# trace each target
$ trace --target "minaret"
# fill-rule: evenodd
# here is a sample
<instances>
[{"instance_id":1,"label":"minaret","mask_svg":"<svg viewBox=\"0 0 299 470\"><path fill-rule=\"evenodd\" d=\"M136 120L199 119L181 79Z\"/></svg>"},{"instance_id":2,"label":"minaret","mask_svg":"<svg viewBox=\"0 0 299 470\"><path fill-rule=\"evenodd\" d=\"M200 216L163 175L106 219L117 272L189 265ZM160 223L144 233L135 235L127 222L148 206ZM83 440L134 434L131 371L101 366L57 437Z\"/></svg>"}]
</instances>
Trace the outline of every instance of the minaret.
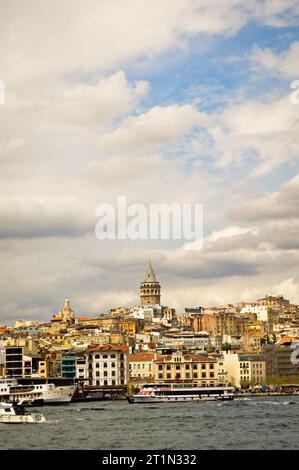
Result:
<instances>
[{"instance_id":1,"label":"minaret","mask_svg":"<svg viewBox=\"0 0 299 470\"><path fill-rule=\"evenodd\" d=\"M160 295L161 288L159 283L156 279L151 263L149 258L147 268L144 279L141 283L140 288L140 295L141 305L160 305L160 301L161 293Z\"/></svg>"}]
</instances>

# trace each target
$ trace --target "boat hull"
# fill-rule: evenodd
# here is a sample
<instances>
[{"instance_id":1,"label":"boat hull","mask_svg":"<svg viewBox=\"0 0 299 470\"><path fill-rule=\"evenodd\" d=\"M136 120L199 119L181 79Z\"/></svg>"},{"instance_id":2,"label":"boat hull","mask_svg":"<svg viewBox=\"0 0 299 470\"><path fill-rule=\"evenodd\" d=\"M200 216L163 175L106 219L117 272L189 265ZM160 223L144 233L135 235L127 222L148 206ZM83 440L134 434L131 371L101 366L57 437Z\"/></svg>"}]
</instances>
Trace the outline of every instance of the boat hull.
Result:
<instances>
[{"instance_id":1,"label":"boat hull","mask_svg":"<svg viewBox=\"0 0 299 470\"><path fill-rule=\"evenodd\" d=\"M127 397L127 399L130 404L151 403L167 403L188 402L192 402L215 401L229 401L233 400L234 396L214 396L216 397L208 396L177 396L173 397L163 396L141 396L135 395L131 397Z\"/></svg>"},{"instance_id":2,"label":"boat hull","mask_svg":"<svg viewBox=\"0 0 299 470\"><path fill-rule=\"evenodd\" d=\"M40 414L34 413L36 414L24 415L14 415L0 416L0 423L7 424L33 424L46 422L46 420L44 416Z\"/></svg>"},{"instance_id":3,"label":"boat hull","mask_svg":"<svg viewBox=\"0 0 299 470\"><path fill-rule=\"evenodd\" d=\"M68 385L70 386L56 387L49 392L45 390L43 393L43 401L45 405L52 404L62 404L71 402L71 401L76 389L76 385Z\"/></svg>"}]
</instances>

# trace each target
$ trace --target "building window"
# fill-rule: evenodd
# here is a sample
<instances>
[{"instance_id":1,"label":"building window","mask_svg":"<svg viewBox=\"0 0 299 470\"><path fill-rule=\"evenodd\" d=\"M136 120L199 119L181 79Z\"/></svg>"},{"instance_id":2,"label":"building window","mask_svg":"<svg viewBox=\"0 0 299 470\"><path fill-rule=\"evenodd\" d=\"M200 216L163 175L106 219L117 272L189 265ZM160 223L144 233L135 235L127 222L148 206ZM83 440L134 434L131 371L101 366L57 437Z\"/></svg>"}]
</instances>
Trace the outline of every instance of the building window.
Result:
<instances>
[{"instance_id":1,"label":"building window","mask_svg":"<svg viewBox=\"0 0 299 470\"><path fill-rule=\"evenodd\" d=\"M95 357L95 359L100 359L100 355L98 354L96 354Z\"/></svg>"},{"instance_id":2,"label":"building window","mask_svg":"<svg viewBox=\"0 0 299 470\"><path fill-rule=\"evenodd\" d=\"M159 365L158 368L158 370L161 370L159 371L163 370L163 365Z\"/></svg>"},{"instance_id":3,"label":"building window","mask_svg":"<svg viewBox=\"0 0 299 470\"><path fill-rule=\"evenodd\" d=\"M104 362L103 367L106 368L108 367L106 366L108 366L106 362Z\"/></svg>"}]
</instances>

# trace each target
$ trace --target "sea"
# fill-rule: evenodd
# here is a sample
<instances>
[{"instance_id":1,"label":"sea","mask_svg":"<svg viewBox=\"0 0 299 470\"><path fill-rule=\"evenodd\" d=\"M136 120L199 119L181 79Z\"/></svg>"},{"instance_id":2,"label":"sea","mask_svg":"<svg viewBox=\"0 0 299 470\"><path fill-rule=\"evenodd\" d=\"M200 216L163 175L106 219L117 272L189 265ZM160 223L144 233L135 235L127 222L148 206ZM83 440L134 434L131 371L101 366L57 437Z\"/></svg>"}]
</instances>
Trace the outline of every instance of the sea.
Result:
<instances>
[{"instance_id":1,"label":"sea","mask_svg":"<svg viewBox=\"0 0 299 470\"><path fill-rule=\"evenodd\" d=\"M46 406L30 411L41 411L47 419L47 423L33 424L0 424L0 449L44 449L129 450L174 450L267 449L299 449L298 429L299 423L299 396L285 396L283 397L258 397L240 398L227 402L168 403L152 404L130 404L125 400L76 403L58 406Z\"/></svg>"}]
</instances>

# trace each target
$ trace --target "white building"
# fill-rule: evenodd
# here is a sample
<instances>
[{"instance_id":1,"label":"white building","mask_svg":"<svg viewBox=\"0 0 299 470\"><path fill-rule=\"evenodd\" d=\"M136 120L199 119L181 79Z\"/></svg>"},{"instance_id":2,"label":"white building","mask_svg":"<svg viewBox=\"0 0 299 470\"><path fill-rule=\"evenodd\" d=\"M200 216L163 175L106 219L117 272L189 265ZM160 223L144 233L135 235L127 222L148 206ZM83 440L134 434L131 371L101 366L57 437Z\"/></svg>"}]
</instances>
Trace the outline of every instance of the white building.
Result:
<instances>
[{"instance_id":1,"label":"white building","mask_svg":"<svg viewBox=\"0 0 299 470\"><path fill-rule=\"evenodd\" d=\"M91 346L86 350L85 355L77 359L76 372L76 378L82 379L86 379L86 383L91 386L123 386L128 384L129 374L129 363L128 358L129 350L127 346L121 345L104 344L104 345Z\"/></svg>"},{"instance_id":2,"label":"white building","mask_svg":"<svg viewBox=\"0 0 299 470\"><path fill-rule=\"evenodd\" d=\"M266 363L263 356L255 354L241 354L228 352L224 352L223 355L224 363L224 367L227 373L226 376L228 382L237 387L241 387L241 385L248 384L261 384L265 382L266 378Z\"/></svg>"},{"instance_id":3,"label":"white building","mask_svg":"<svg viewBox=\"0 0 299 470\"><path fill-rule=\"evenodd\" d=\"M242 314L251 313L255 313L257 316L257 320L260 321L264 321L268 322L270 319L269 315L270 309L268 306L264 305L250 304L246 304L245 306L241 308L240 313Z\"/></svg>"}]
</instances>

